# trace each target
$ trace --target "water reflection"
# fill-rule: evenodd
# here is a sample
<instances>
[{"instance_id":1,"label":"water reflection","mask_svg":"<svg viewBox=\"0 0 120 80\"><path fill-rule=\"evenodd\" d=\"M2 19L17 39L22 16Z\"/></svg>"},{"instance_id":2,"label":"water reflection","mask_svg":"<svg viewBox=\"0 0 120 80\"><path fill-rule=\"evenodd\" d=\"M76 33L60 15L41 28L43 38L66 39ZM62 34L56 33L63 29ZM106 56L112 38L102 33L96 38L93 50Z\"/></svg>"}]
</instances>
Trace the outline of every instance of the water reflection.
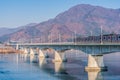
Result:
<instances>
[{"instance_id":1,"label":"water reflection","mask_svg":"<svg viewBox=\"0 0 120 80\"><path fill-rule=\"evenodd\" d=\"M36 55L30 55L30 62L33 63L38 63L38 56Z\"/></svg>"},{"instance_id":2,"label":"water reflection","mask_svg":"<svg viewBox=\"0 0 120 80\"><path fill-rule=\"evenodd\" d=\"M55 62L54 65L54 69L56 74L67 74L66 70L65 69L65 63L59 62Z\"/></svg>"},{"instance_id":3,"label":"water reflection","mask_svg":"<svg viewBox=\"0 0 120 80\"><path fill-rule=\"evenodd\" d=\"M30 55L30 62L33 62L34 58L34 56Z\"/></svg>"},{"instance_id":4,"label":"water reflection","mask_svg":"<svg viewBox=\"0 0 120 80\"><path fill-rule=\"evenodd\" d=\"M27 60L28 54L26 52L24 55L24 60Z\"/></svg>"},{"instance_id":5,"label":"water reflection","mask_svg":"<svg viewBox=\"0 0 120 80\"><path fill-rule=\"evenodd\" d=\"M47 60L44 58L39 58L39 66L42 68L43 65L46 64L47 64Z\"/></svg>"},{"instance_id":6,"label":"water reflection","mask_svg":"<svg viewBox=\"0 0 120 80\"><path fill-rule=\"evenodd\" d=\"M88 73L88 80L103 80L102 72L98 71L87 71Z\"/></svg>"},{"instance_id":7,"label":"water reflection","mask_svg":"<svg viewBox=\"0 0 120 80\"><path fill-rule=\"evenodd\" d=\"M110 54L105 56L104 61L107 66L109 66L108 69L108 71L104 72L94 71L90 71L86 72L85 73L84 68L87 64L88 63L84 64L87 60L83 57L81 57L84 61L83 63L82 61L77 59L77 60L68 59L68 61L67 63L57 62L52 63L52 59L51 57L46 59L47 58L38 58L38 55L31 56L27 56L27 61L25 61L24 57L22 57L20 56L25 54L0 54L0 80L34 80L32 79L39 80L120 80L120 61L120 57L119 59L120 54L119 53L115 54L115 53L110 55ZM38 63L33 63L36 62L39 61ZM30 64L28 63L31 62Z\"/></svg>"}]
</instances>

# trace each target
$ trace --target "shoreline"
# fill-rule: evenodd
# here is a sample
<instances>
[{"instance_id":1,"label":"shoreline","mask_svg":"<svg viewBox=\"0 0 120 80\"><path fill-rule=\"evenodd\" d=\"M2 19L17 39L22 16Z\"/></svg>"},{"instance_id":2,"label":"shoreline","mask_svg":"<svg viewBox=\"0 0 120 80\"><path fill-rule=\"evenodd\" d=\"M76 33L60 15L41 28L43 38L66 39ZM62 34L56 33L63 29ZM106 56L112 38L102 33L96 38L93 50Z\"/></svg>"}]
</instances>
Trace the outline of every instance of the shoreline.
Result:
<instances>
[{"instance_id":1,"label":"shoreline","mask_svg":"<svg viewBox=\"0 0 120 80\"><path fill-rule=\"evenodd\" d=\"M4 47L0 48L0 54L11 53L19 53L21 51L17 50L13 49L15 48L9 47Z\"/></svg>"}]
</instances>

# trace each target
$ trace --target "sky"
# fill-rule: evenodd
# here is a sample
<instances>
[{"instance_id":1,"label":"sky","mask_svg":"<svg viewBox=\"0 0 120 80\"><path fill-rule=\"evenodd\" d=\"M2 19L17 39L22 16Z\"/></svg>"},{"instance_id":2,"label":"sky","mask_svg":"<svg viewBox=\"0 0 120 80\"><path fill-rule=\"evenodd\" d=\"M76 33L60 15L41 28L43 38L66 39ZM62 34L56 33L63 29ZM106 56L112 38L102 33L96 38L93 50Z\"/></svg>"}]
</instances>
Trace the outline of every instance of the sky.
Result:
<instances>
[{"instance_id":1,"label":"sky","mask_svg":"<svg viewBox=\"0 0 120 80\"><path fill-rule=\"evenodd\" d=\"M13 28L26 25L26 24L33 23L39 23L45 21L46 21L55 17L56 16L60 13L65 11L74 6L80 4L89 4L97 6L101 6L103 7L116 9L120 8L120 0L0 0L0 28L4 27Z\"/></svg>"}]
</instances>

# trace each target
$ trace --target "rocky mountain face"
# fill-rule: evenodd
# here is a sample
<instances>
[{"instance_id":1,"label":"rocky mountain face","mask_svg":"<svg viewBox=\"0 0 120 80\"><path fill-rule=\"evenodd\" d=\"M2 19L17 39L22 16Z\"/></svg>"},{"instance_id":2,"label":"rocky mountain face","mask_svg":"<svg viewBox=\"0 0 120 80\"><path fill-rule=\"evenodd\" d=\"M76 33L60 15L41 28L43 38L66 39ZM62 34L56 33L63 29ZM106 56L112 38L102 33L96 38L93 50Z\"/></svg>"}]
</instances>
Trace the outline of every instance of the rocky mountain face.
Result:
<instances>
[{"instance_id":1,"label":"rocky mountain face","mask_svg":"<svg viewBox=\"0 0 120 80\"><path fill-rule=\"evenodd\" d=\"M9 39L10 40L20 41L24 41L31 42L29 41L36 42L50 42L67 41L71 41L74 37L75 39L75 35L78 36L87 36L92 34L93 35L99 35L101 31L101 27L102 25L103 34L108 33L113 33L111 32L120 33L120 9L113 9L105 8L98 6L94 6L86 4L82 4L75 6L66 11L62 13L61 13L54 18L44 22L34 25L25 27L16 32L6 35L4 35L8 37L3 40L7 40L6 41ZM3 38L2 36L0 39L4 39Z\"/></svg>"}]
</instances>

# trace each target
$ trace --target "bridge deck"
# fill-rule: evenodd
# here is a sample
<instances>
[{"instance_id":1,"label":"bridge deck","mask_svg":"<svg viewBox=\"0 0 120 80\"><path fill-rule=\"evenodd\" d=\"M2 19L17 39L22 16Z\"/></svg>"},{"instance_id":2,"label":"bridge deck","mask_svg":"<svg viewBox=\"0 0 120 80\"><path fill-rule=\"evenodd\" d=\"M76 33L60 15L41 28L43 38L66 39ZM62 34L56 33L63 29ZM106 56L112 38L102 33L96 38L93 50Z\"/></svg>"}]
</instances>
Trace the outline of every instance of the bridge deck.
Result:
<instances>
[{"instance_id":1,"label":"bridge deck","mask_svg":"<svg viewBox=\"0 0 120 80\"><path fill-rule=\"evenodd\" d=\"M64 42L60 43L19 43L19 45L82 45L80 46L84 45L88 46L86 45L100 45L98 46L103 45L112 45L110 46L115 45L120 45L120 43L101 43L103 44L99 43L82 43L78 42L80 43L67 42ZM9 44L12 45L16 45L14 44Z\"/></svg>"}]
</instances>

